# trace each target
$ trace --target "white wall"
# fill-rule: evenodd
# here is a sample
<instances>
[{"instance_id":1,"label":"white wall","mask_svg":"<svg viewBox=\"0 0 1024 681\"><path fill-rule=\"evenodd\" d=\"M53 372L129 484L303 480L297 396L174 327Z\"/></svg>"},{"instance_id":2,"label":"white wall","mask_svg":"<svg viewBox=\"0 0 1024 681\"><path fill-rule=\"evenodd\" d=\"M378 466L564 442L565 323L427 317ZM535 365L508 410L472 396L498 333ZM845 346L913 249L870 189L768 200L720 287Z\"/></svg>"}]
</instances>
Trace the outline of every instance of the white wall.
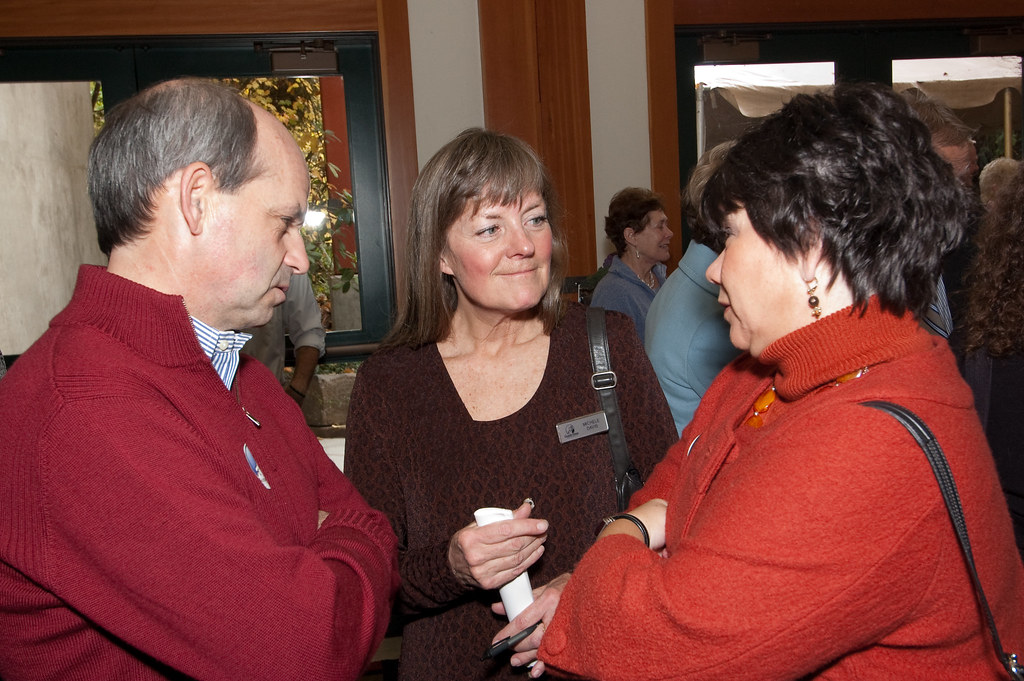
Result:
<instances>
[{"instance_id":1,"label":"white wall","mask_svg":"<svg viewBox=\"0 0 1024 681\"><path fill-rule=\"evenodd\" d=\"M86 160L93 133L92 109L88 82L45 84L0 84L0 203L5 209L0 215L0 349L6 354L20 354L45 331L50 319L69 301L80 263L106 263L98 248L86 183Z\"/></svg>"},{"instance_id":2,"label":"white wall","mask_svg":"<svg viewBox=\"0 0 1024 681\"><path fill-rule=\"evenodd\" d=\"M644 0L586 0L588 54L594 182L596 253L598 265L614 248L604 233L604 220L612 194L627 186L651 187Z\"/></svg>"},{"instance_id":3,"label":"white wall","mask_svg":"<svg viewBox=\"0 0 1024 681\"><path fill-rule=\"evenodd\" d=\"M586 0L586 10L595 200L597 263L613 249L604 234L603 221L611 194L628 185L650 186L650 162L647 93L644 0ZM466 127L484 125L477 0L408 0L418 160L420 167L449 139Z\"/></svg>"},{"instance_id":4,"label":"white wall","mask_svg":"<svg viewBox=\"0 0 1024 681\"><path fill-rule=\"evenodd\" d=\"M420 169L437 150L465 128L484 125L484 114L477 0L408 0L408 5L418 161Z\"/></svg>"}]
</instances>

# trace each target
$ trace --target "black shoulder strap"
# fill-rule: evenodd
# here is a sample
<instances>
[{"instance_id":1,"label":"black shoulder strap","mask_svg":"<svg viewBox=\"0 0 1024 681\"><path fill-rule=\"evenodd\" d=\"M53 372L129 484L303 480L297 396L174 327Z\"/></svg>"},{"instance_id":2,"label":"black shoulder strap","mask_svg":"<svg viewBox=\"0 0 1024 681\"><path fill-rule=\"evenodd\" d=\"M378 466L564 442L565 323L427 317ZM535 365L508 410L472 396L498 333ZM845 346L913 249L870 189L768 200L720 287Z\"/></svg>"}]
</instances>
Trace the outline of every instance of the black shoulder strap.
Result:
<instances>
[{"instance_id":1,"label":"black shoulder strap","mask_svg":"<svg viewBox=\"0 0 1024 681\"><path fill-rule=\"evenodd\" d=\"M612 368L605 319L605 312L604 308L589 306L587 310L587 326L593 372L591 380L592 387L597 391L607 418L615 478L617 484L624 477L631 464L618 406L615 390L617 378Z\"/></svg>"},{"instance_id":2,"label":"black shoulder strap","mask_svg":"<svg viewBox=\"0 0 1024 681\"><path fill-rule=\"evenodd\" d=\"M982 607L998 657L1009 674L1011 679L1024 679L1024 669L1018 666L1016 656L1005 652L1000 641L993 616L984 593L976 568L968 536L967 529L959 496L947 461L936 439L923 421L915 414L901 405L882 401L865 401L863 405L888 413L907 429L921 447L928 459L943 496L946 506L959 540L979 602Z\"/></svg>"}]
</instances>

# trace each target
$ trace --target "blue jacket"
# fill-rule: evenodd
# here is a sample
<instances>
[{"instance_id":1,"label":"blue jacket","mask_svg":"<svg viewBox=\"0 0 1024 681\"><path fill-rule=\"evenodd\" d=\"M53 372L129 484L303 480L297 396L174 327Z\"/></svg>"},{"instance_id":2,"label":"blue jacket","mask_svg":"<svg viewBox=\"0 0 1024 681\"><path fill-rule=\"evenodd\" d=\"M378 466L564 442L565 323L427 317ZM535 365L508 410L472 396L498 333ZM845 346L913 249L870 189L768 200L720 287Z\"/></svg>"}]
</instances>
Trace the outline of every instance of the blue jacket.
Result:
<instances>
[{"instance_id":1,"label":"blue jacket","mask_svg":"<svg viewBox=\"0 0 1024 681\"><path fill-rule=\"evenodd\" d=\"M624 313L631 317L641 340L645 338L645 320L652 301L655 297L655 291L645 283L617 256L613 256L609 271L597 284L590 304ZM666 267L659 263L652 270L659 284L663 285L666 280Z\"/></svg>"},{"instance_id":2,"label":"blue jacket","mask_svg":"<svg viewBox=\"0 0 1024 681\"><path fill-rule=\"evenodd\" d=\"M660 289L648 311L645 347L670 406L677 429L680 433L689 422L704 393L719 371L740 352L729 341L729 326L723 318L723 311L717 300L719 287L706 280L705 271L717 256L709 247L691 241L677 269Z\"/></svg>"}]
</instances>

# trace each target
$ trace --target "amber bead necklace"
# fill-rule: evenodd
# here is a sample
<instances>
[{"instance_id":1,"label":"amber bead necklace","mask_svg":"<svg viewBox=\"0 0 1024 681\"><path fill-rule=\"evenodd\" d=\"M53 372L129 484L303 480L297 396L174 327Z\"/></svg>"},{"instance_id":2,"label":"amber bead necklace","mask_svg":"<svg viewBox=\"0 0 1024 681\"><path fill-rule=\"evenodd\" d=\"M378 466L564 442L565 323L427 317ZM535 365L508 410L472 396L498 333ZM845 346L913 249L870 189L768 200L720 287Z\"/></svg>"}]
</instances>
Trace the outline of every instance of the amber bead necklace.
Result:
<instances>
[{"instance_id":1,"label":"amber bead necklace","mask_svg":"<svg viewBox=\"0 0 1024 681\"><path fill-rule=\"evenodd\" d=\"M752 415L745 420L744 424L753 428L759 428L764 425L763 415L768 411L777 398L774 381L771 386L758 396L753 403L752 411ZM835 387L850 381L861 377L867 373L869 369L868 365L861 368L844 374L838 377L833 381L832 386Z\"/></svg>"}]
</instances>

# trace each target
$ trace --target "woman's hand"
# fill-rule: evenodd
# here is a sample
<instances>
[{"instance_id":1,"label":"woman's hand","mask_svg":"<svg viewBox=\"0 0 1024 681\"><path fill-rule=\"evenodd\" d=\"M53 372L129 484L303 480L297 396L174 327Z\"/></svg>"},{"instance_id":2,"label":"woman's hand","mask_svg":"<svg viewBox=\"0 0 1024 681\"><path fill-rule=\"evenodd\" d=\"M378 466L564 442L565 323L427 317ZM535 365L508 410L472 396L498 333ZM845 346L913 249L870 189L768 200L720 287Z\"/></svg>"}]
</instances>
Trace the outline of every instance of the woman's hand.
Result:
<instances>
[{"instance_id":1,"label":"woman's hand","mask_svg":"<svg viewBox=\"0 0 1024 681\"><path fill-rule=\"evenodd\" d=\"M513 514L513 519L496 522L480 527L474 522L454 534L449 544L448 561L457 578L467 585L484 589L496 589L509 582L527 569L542 556L548 527L547 520L529 518L533 506L525 501Z\"/></svg>"},{"instance_id":2,"label":"woman's hand","mask_svg":"<svg viewBox=\"0 0 1024 681\"><path fill-rule=\"evenodd\" d=\"M539 626L525 639L515 646L513 655L510 661L513 666L522 666L535 662L530 671L530 677L538 679L545 671L544 663L537 659L537 652L547 625L553 617L562 592L571 575L566 573L557 577L547 584L534 590L534 602L495 635L491 644L513 635L531 625L540 621ZM499 602L491 605L495 614L506 615L504 606Z\"/></svg>"},{"instance_id":3,"label":"woman's hand","mask_svg":"<svg viewBox=\"0 0 1024 681\"><path fill-rule=\"evenodd\" d=\"M665 547L666 537L665 529L667 513L667 502L662 499L653 499L628 512L644 524L648 532L650 540L650 549L661 552ZM639 529L632 521L620 519L606 525L599 534L598 538L615 534L627 534L642 539Z\"/></svg>"}]
</instances>

